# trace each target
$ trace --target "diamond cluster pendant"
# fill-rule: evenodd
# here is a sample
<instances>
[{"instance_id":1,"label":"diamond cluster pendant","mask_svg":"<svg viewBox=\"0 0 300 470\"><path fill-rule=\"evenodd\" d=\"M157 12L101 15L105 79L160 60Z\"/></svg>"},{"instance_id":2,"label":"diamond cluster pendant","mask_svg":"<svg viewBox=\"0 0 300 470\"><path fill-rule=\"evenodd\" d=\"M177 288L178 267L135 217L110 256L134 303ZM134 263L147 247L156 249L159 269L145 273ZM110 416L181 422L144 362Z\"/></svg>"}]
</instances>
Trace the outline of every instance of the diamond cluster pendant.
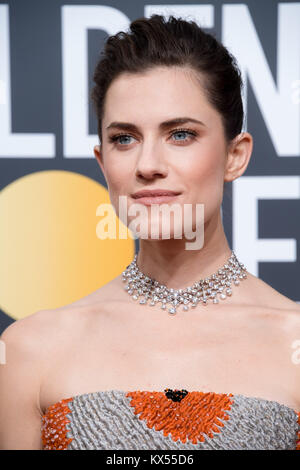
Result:
<instances>
[{"instance_id":1,"label":"diamond cluster pendant","mask_svg":"<svg viewBox=\"0 0 300 470\"><path fill-rule=\"evenodd\" d=\"M232 251L228 261L216 272L210 276L196 282L191 286L184 289L172 289L145 275L140 271L137 265L137 253L133 260L122 273L122 280L127 284L123 287L134 300L139 300L139 304L147 304L151 306L161 303L161 308L168 311L171 315L176 314L178 308L182 305L182 310L186 312L190 308L195 308L199 303L205 306L209 303L219 304L219 299L223 300L232 295L231 283L238 286L241 280L247 278L246 268L243 263L239 262L234 252Z\"/></svg>"}]
</instances>

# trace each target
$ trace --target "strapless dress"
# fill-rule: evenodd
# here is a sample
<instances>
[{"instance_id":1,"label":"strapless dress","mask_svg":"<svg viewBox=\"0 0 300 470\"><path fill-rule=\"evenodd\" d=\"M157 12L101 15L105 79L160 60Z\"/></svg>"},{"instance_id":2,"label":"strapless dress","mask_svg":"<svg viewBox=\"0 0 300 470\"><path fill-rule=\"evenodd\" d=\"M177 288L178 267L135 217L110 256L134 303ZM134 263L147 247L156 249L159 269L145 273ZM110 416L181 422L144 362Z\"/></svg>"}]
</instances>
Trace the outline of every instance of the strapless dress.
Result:
<instances>
[{"instance_id":1,"label":"strapless dress","mask_svg":"<svg viewBox=\"0 0 300 470\"><path fill-rule=\"evenodd\" d=\"M87 393L63 399L47 408L42 418L41 429L41 436L44 450L170 450L300 450L300 412L278 402L256 397L251 397L238 394L165 389L161 391L132 391L110 390Z\"/></svg>"}]
</instances>

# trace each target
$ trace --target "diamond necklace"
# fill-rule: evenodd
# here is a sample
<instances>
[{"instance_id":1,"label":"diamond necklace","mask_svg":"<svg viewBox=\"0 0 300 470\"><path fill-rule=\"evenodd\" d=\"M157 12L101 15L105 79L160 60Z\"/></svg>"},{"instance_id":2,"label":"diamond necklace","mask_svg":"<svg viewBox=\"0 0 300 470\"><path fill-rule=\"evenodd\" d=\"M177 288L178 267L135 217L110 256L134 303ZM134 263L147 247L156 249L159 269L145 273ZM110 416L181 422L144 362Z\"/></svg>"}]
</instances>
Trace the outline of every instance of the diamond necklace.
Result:
<instances>
[{"instance_id":1,"label":"diamond necklace","mask_svg":"<svg viewBox=\"0 0 300 470\"><path fill-rule=\"evenodd\" d=\"M243 263L239 262L234 252L232 251L228 261L216 272L210 276L195 282L192 286L182 289L178 289L169 288L155 280L143 274L137 266L137 253L133 260L122 273L122 280L127 284L123 287L133 299L138 300L140 296L139 304L146 304L150 300L149 306L153 306L161 302L161 309L166 309L168 304L172 305L167 309L170 314L176 314L176 309L183 304L183 310L187 311L190 307L194 308L201 303L205 306L210 302L217 304L220 298L223 300L232 295L231 282L235 285L239 285L241 280L247 278L246 268Z\"/></svg>"}]
</instances>

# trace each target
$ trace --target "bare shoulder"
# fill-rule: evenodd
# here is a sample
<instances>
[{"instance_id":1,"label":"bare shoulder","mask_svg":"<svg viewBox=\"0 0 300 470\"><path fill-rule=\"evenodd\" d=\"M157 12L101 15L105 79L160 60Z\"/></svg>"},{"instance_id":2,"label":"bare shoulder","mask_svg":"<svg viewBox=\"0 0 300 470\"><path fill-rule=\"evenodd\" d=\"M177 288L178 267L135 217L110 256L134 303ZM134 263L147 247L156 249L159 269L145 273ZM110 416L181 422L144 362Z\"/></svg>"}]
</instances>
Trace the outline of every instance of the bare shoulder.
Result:
<instances>
[{"instance_id":1,"label":"bare shoulder","mask_svg":"<svg viewBox=\"0 0 300 470\"><path fill-rule=\"evenodd\" d=\"M272 286L253 274L247 272L247 290L252 302L269 308L289 310L297 312L300 312L300 304L291 299L272 287Z\"/></svg>"},{"instance_id":2,"label":"bare shoulder","mask_svg":"<svg viewBox=\"0 0 300 470\"><path fill-rule=\"evenodd\" d=\"M28 348L28 350L33 350L42 346L44 351L48 344L52 348L54 345L54 341L59 341L62 335L71 332L75 333L76 327L80 328L91 312L101 313L101 309L112 299L117 300L117 290L115 285L119 278L115 278L110 282L88 295L73 302L57 308L40 310L24 318L11 323L2 333L1 339L6 342L11 342L21 344L23 348Z\"/></svg>"},{"instance_id":3,"label":"bare shoulder","mask_svg":"<svg viewBox=\"0 0 300 470\"><path fill-rule=\"evenodd\" d=\"M4 425L0 427L0 447L4 449L41 449L40 422L41 411L39 398L40 382L44 366L48 356L49 349L47 345L49 341L48 333L51 329L50 312L46 310L40 310L29 316L11 323L2 333L1 340L5 346L5 355L4 362L0 367L0 422Z\"/></svg>"},{"instance_id":4,"label":"bare shoulder","mask_svg":"<svg viewBox=\"0 0 300 470\"><path fill-rule=\"evenodd\" d=\"M31 423L35 423L33 431L36 447L40 445L38 429L40 417L43 413L40 397L41 387L49 371L55 364L59 364L62 354L66 354L74 344L78 344L91 322L91 312L101 312L101 296L98 292L70 304L57 308L40 310L26 317L11 323L2 333L0 338L5 347L5 365L0 366L0 391L1 401L6 404L0 409L0 417L8 423L12 423L16 419L5 411L17 402L21 405L18 413L27 413ZM0 435L0 441L5 442ZM20 436L20 441L23 445L23 441ZM25 445L31 446L31 442ZM10 440L7 445L11 445Z\"/></svg>"},{"instance_id":5,"label":"bare shoulder","mask_svg":"<svg viewBox=\"0 0 300 470\"><path fill-rule=\"evenodd\" d=\"M278 334L283 335L287 338L297 335L300 339L300 305L296 302L275 289L270 285L261 279L248 272L247 275L247 288L245 282L245 288L243 292L246 305L252 306L258 315L261 311L262 321L266 322L266 328L273 325Z\"/></svg>"},{"instance_id":6,"label":"bare shoulder","mask_svg":"<svg viewBox=\"0 0 300 470\"><path fill-rule=\"evenodd\" d=\"M251 274L247 276L249 281L248 286L247 302L253 306L259 320L259 325L274 349L274 358L279 354L277 361L279 369L278 374L286 378L286 386L292 392L293 400L298 402L300 408L300 396L299 392L300 388L300 305L296 302L281 293L259 278Z\"/></svg>"},{"instance_id":7,"label":"bare shoulder","mask_svg":"<svg viewBox=\"0 0 300 470\"><path fill-rule=\"evenodd\" d=\"M33 373L37 379L40 378L45 365L51 356L60 326L62 316L57 310L40 310L24 318L11 323L2 333L0 338L3 342L5 346L5 352L7 363L16 363L26 367L28 374Z\"/></svg>"},{"instance_id":8,"label":"bare shoulder","mask_svg":"<svg viewBox=\"0 0 300 470\"><path fill-rule=\"evenodd\" d=\"M19 345L23 348L29 351L34 350L42 338L44 332L45 336L48 330L49 333L49 326L51 329L51 323L54 323L54 318L51 310L40 310L28 316L13 322L2 332L1 339L7 344L14 344L15 346Z\"/></svg>"}]
</instances>

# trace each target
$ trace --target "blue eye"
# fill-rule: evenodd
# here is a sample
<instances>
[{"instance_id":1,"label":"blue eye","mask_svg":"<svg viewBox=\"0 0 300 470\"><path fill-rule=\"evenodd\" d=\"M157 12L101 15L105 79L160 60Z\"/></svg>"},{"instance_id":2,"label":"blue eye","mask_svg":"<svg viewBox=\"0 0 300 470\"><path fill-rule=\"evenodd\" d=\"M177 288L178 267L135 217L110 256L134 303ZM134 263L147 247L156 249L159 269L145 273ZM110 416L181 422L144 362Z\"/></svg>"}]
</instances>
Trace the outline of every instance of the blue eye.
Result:
<instances>
[{"instance_id":1,"label":"blue eye","mask_svg":"<svg viewBox=\"0 0 300 470\"><path fill-rule=\"evenodd\" d=\"M116 140L119 144L120 142L120 140L119 139L127 137L128 138L132 137L132 136L125 134L120 134L115 136L110 137L109 141L112 142L116 142ZM129 144L127 143L129 142L125 142L125 145Z\"/></svg>"},{"instance_id":2,"label":"blue eye","mask_svg":"<svg viewBox=\"0 0 300 470\"><path fill-rule=\"evenodd\" d=\"M196 133L194 132L182 129L183 130L178 130L172 133L172 136L180 134L187 134L192 138L191 136L195 137L196 135ZM179 139L180 141L183 140L183 141L187 139Z\"/></svg>"},{"instance_id":3,"label":"blue eye","mask_svg":"<svg viewBox=\"0 0 300 470\"><path fill-rule=\"evenodd\" d=\"M178 139L180 140L175 139L175 141L182 142L180 141L185 142L193 139L197 136L196 132L189 129L178 129L173 131L171 134L171 137L175 135L186 134L190 137L187 139ZM127 138L133 138L131 135L127 134L118 134L109 137L109 142L114 143L118 143L122 146L125 146L130 144L129 142L121 143L120 139Z\"/></svg>"}]
</instances>

